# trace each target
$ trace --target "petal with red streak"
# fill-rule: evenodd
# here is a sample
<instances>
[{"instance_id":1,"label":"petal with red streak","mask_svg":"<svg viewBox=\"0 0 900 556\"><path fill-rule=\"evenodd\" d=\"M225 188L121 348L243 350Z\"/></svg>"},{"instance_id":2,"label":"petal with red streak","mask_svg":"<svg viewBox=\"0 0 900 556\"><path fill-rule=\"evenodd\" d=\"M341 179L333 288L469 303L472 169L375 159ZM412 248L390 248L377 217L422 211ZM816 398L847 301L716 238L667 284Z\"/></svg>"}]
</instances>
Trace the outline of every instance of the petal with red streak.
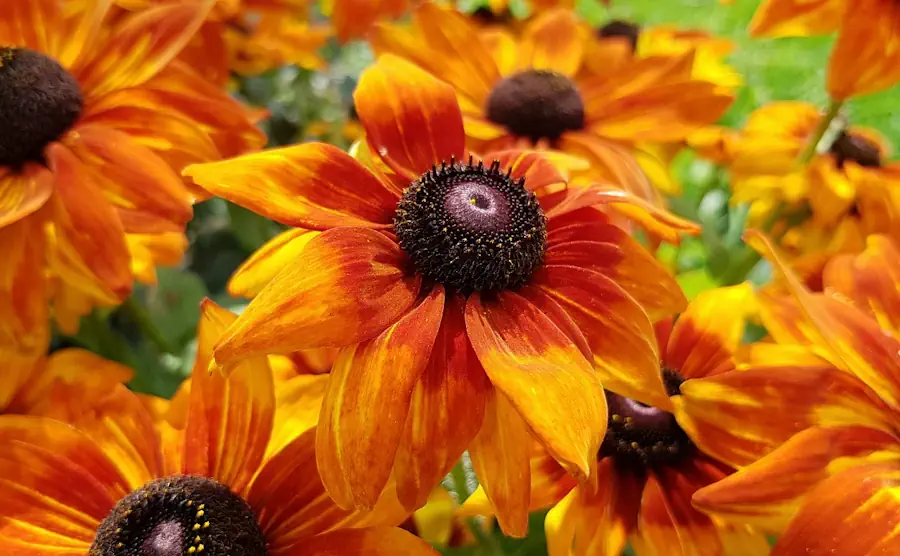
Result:
<instances>
[{"instance_id":1,"label":"petal with red streak","mask_svg":"<svg viewBox=\"0 0 900 556\"><path fill-rule=\"evenodd\" d=\"M338 554L345 556L437 556L438 552L421 539L402 529L381 527L344 530L328 533L304 540L302 547L302 554L310 556L329 556Z\"/></svg>"},{"instance_id":2,"label":"petal with red streak","mask_svg":"<svg viewBox=\"0 0 900 556\"><path fill-rule=\"evenodd\" d=\"M227 368L239 359L255 354L289 353L305 349L346 346L370 339L380 333L407 312L415 301L419 291L421 278L406 274L406 256L394 241L375 231L357 228L329 230L312 239L304 249L302 260L285 267L254 299L234 324L228 328L215 350L216 361Z\"/></svg>"},{"instance_id":3,"label":"petal with red streak","mask_svg":"<svg viewBox=\"0 0 900 556\"><path fill-rule=\"evenodd\" d=\"M33 213L42 207L47 202L54 190L54 180L52 174L42 166L32 163L28 163L23 167L22 171L16 172L10 168L0 167L0 227L4 227Z\"/></svg>"},{"instance_id":4,"label":"petal with red streak","mask_svg":"<svg viewBox=\"0 0 900 556\"><path fill-rule=\"evenodd\" d=\"M301 253L308 242L319 232L298 228L283 232L266 242L247 258L230 277L227 287L230 296L253 298L285 267L301 257Z\"/></svg>"},{"instance_id":5,"label":"petal with red streak","mask_svg":"<svg viewBox=\"0 0 900 556\"><path fill-rule=\"evenodd\" d=\"M551 160L538 151L508 150L488 153L485 157L485 162L489 163L494 161L498 162L501 170L507 170L513 179L525 179L525 189L534 191L547 186L566 182L565 178Z\"/></svg>"}]
</instances>

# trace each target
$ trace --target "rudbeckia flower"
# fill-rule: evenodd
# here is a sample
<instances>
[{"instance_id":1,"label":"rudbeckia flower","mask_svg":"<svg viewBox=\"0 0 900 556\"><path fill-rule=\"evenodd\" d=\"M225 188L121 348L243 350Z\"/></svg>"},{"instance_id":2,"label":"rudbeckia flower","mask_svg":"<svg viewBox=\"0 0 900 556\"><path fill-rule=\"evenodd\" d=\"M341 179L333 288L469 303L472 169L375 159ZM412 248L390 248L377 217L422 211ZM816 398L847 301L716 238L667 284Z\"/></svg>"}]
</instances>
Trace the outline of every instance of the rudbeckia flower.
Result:
<instances>
[{"instance_id":1,"label":"rudbeckia flower","mask_svg":"<svg viewBox=\"0 0 900 556\"><path fill-rule=\"evenodd\" d=\"M466 151L462 117L453 89L402 59L387 54L363 74L354 98L371 152L359 154L369 167L334 147L314 142L187 168L184 173L211 192L292 227L294 236L268 255L284 267L265 284L215 348L215 363L227 369L250 356L328 347L342 347L332 370L319 425L317 455L325 486L341 507L372 507L393 473L402 503L416 509L468 447L487 492L500 498L516 487L514 467L528 463L506 447L531 432L576 476L588 476L605 430L605 407L601 379L625 392L639 390L648 403L666 398L648 316L678 309L685 301L675 282L643 247L610 221L602 210L609 202L628 206L633 214L675 240L682 222L616 189L598 186L570 190L555 167L534 152L508 151L477 158ZM520 522L510 529L523 535Z\"/></svg>"},{"instance_id":2,"label":"rudbeckia flower","mask_svg":"<svg viewBox=\"0 0 900 556\"><path fill-rule=\"evenodd\" d=\"M377 54L391 53L405 58L455 87L462 110L471 147L484 151L526 146L562 151L589 161L588 181L606 180L649 200L657 200L657 195L634 156L635 143L679 143L692 131L715 122L730 105L733 96L720 92L714 84L691 79L693 60L691 52L679 57L645 59L616 70L593 73L591 68L604 68L604 59L591 60L586 51L586 30L571 10L549 10L527 23L519 38L501 30L482 31L458 12L426 4L414 12L412 27L378 26L369 40Z\"/></svg>"},{"instance_id":3,"label":"rudbeckia flower","mask_svg":"<svg viewBox=\"0 0 900 556\"><path fill-rule=\"evenodd\" d=\"M178 57L218 86L226 84L232 72L242 75L255 75L286 64L294 64L307 69L321 69L326 63L318 53L332 33L328 27L310 25L305 15L309 10L310 0L216 0L205 21L193 39L186 46ZM182 0L116 0L116 4L130 11L138 11L155 6L183 3Z\"/></svg>"},{"instance_id":4,"label":"rudbeckia flower","mask_svg":"<svg viewBox=\"0 0 900 556\"><path fill-rule=\"evenodd\" d=\"M779 342L791 342L808 347L840 370L818 378L795 370L798 379L806 374L804 395L800 389L796 401L816 416L810 426L754 464L695 494L695 505L718 516L756 525L777 534L783 530L773 551L774 556L843 554L866 555L897 553L900 543L895 531L900 508L896 493L900 471L900 426L897 419L900 397L898 356L900 345L889 322L883 320L886 308L898 305L896 246L887 237L872 237L869 248L856 258L842 256L825 276L839 276L833 291L829 282L823 295L808 292L767 239L752 233L748 239L782 271L792 297L771 302L770 319L766 324L773 336L780 336ZM851 284L868 286L847 296L835 294ZM773 419L786 420L794 417L773 412Z\"/></svg>"},{"instance_id":5,"label":"rudbeckia flower","mask_svg":"<svg viewBox=\"0 0 900 556\"><path fill-rule=\"evenodd\" d=\"M900 81L900 46L895 37L900 21L900 5L891 0L765 0L758 8L750 26L750 35L772 37L821 35L837 32L837 40L830 58L827 73L827 88L830 95L839 100L887 89Z\"/></svg>"},{"instance_id":6,"label":"rudbeckia flower","mask_svg":"<svg viewBox=\"0 0 900 556\"><path fill-rule=\"evenodd\" d=\"M725 132L714 156L730 170L734 202L751 203L749 225L753 227L770 227L795 267L810 286L820 289L822 267L835 253L858 252L864 247L864 238L872 233L900 233L900 219L897 186L900 182L900 164L888 160L887 142L874 131L853 126L843 128L804 165L799 160L823 116L811 105L800 102L776 102L765 106L752 113L743 129L738 132Z\"/></svg>"},{"instance_id":7,"label":"rudbeckia flower","mask_svg":"<svg viewBox=\"0 0 900 556\"><path fill-rule=\"evenodd\" d=\"M187 162L214 160L260 146L264 139L238 104L173 60L202 23L210 4L188 3L151 9L112 24L107 20L108 1L86 2L81 10L67 10L56 0L11 0L4 3L0 29L0 211L0 276L0 341L38 355L47 349L50 303L59 323L70 333L78 317L97 305L116 305L129 295L135 277L152 278L151 264L172 260L171 249L184 250L183 229L192 214L193 195L178 174Z\"/></svg>"},{"instance_id":8,"label":"rudbeckia flower","mask_svg":"<svg viewBox=\"0 0 900 556\"><path fill-rule=\"evenodd\" d=\"M4 554L59 554L108 556L130 554L238 556L342 554L436 554L427 544L402 530L378 524L402 521L406 513L388 498L372 515L339 510L327 497L315 469L315 430L297 431L288 443L274 451L268 450L275 436L272 428L277 417L273 380L265 358L248 359L227 378L206 372L213 344L235 315L206 301L199 333L199 345L185 430L159 426L133 393L121 387L98 402L95 410L70 423L42 417L5 415L0 418L0 438L5 446L18 446L0 454L3 480L0 484L0 550Z\"/></svg>"},{"instance_id":9,"label":"rudbeckia flower","mask_svg":"<svg viewBox=\"0 0 900 556\"><path fill-rule=\"evenodd\" d=\"M325 0L322 4L322 12L329 16L334 27L338 38L343 43L364 37L376 22L382 19L391 19L398 18L408 13L412 6L418 0Z\"/></svg>"}]
</instances>

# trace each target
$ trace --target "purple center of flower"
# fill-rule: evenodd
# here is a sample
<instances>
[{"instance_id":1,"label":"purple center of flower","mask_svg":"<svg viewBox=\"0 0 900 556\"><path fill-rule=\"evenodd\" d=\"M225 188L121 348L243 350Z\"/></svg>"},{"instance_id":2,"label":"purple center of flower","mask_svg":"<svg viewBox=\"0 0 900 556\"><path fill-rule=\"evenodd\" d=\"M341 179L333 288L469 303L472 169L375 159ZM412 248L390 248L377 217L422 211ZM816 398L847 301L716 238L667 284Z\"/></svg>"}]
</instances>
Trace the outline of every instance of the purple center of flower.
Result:
<instances>
[{"instance_id":1,"label":"purple center of flower","mask_svg":"<svg viewBox=\"0 0 900 556\"><path fill-rule=\"evenodd\" d=\"M24 48L0 47L0 167L7 166L17 167L29 161L41 161L43 150L49 143L57 139L71 127L80 115L83 107L83 97L77 80L56 61L40 53Z\"/></svg>"},{"instance_id":2,"label":"purple center of flower","mask_svg":"<svg viewBox=\"0 0 900 556\"><path fill-rule=\"evenodd\" d=\"M151 481L119 501L99 527L89 552L91 556L267 556L266 541L254 513L245 500L231 492L229 488L207 477L193 476L172 476Z\"/></svg>"},{"instance_id":3,"label":"purple center of flower","mask_svg":"<svg viewBox=\"0 0 900 556\"><path fill-rule=\"evenodd\" d=\"M400 245L409 257L416 271L428 279L464 295L484 291L493 292L522 286L542 263L546 245L546 221L541 207L533 193L525 188L524 179L513 179L510 174L501 171L497 161L488 167L470 160L468 164L450 163L435 167L411 184L398 204L394 219L394 227Z\"/></svg>"},{"instance_id":4,"label":"purple center of flower","mask_svg":"<svg viewBox=\"0 0 900 556\"><path fill-rule=\"evenodd\" d=\"M534 142L544 139L553 142L559 139L564 132L583 129L585 122L584 104L581 95L575 85L568 77L552 71L531 69L517 73L500 81L492 90L487 100L486 115L493 122L503 126L513 135L527 138Z\"/></svg>"},{"instance_id":5,"label":"purple center of flower","mask_svg":"<svg viewBox=\"0 0 900 556\"><path fill-rule=\"evenodd\" d=\"M606 24L597 29L596 33L598 37L603 38L621 37L627 40L631 48L632 52L636 51L639 37L641 30L640 26L634 23L622 20L611 20Z\"/></svg>"},{"instance_id":6,"label":"purple center of flower","mask_svg":"<svg viewBox=\"0 0 900 556\"><path fill-rule=\"evenodd\" d=\"M879 146L872 141L862 136L843 132L841 132L830 148L830 152L834 157L838 167L843 167L846 161L851 161L865 167L881 167L881 156Z\"/></svg>"},{"instance_id":7,"label":"purple center of flower","mask_svg":"<svg viewBox=\"0 0 900 556\"><path fill-rule=\"evenodd\" d=\"M611 392L607 392L607 401L609 412L607 433L600 451L600 457L612 457L619 463L631 466L649 467L679 463L689 453L693 446L688 436L678 424L673 414ZM677 372L666 369L664 373L664 380L668 394L671 396L680 394L680 386L684 380Z\"/></svg>"}]
</instances>

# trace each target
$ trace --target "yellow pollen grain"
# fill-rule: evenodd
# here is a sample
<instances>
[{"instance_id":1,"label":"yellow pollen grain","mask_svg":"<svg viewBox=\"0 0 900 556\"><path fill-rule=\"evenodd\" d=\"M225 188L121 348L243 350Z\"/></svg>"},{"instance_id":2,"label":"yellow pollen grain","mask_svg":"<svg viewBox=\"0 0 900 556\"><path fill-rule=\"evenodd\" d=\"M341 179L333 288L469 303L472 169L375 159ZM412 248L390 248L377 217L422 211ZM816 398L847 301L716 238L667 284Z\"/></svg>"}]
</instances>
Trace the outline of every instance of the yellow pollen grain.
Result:
<instances>
[{"instance_id":1,"label":"yellow pollen grain","mask_svg":"<svg viewBox=\"0 0 900 556\"><path fill-rule=\"evenodd\" d=\"M125 545L124 544L120 542L116 544L116 548L121 548Z\"/></svg>"},{"instance_id":2,"label":"yellow pollen grain","mask_svg":"<svg viewBox=\"0 0 900 556\"><path fill-rule=\"evenodd\" d=\"M200 536L196 536L194 540L195 543L200 543L202 539L201 538Z\"/></svg>"},{"instance_id":3,"label":"yellow pollen grain","mask_svg":"<svg viewBox=\"0 0 900 556\"><path fill-rule=\"evenodd\" d=\"M203 528L205 529L209 527L211 522L207 521L203 523Z\"/></svg>"},{"instance_id":4,"label":"yellow pollen grain","mask_svg":"<svg viewBox=\"0 0 900 556\"><path fill-rule=\"evenodd\" d=\"M193 505L193 501L192 500L188 500L185 505L189 507Z\"/></svg>"},{"instance_id":5,"label":"yellow pollen grain","mask_svg":"<svg viewBox=\"0 0 900 556\"><path fill-rule=\"evenodd\" d=\"M205 545L202 544L198 545L197 550L198 552L202 552L204 550L204 546Z\"/></svg>"},{"instance_id":6,"label":"yellow pollen grain","mask_svg":"<svg viewBox=\"0 0 900 556\"><path fill-rule=\"evenodd\" d=\"M469 204L474 206L476 203L477 202L475 198L470 198L469 200Z\"/></svg>"},{"instance_id":7,"label":"yellow pollen grain","mask_svg":"<svg viewBox=\"0 0 900 556\"><path fill-rule=\"evenodd\" d=\"M195 523L192 528L193 531L199 530L201 526L199 523Z\"/></svg>"},{"instance_id":8,"label":"yellow pollen grain","mask_svg":"<svg viewBox=\"0 0 900 556\"><path fill-rule=\"evenodd\" d=\"M200 504L198 507L199 510L204 510L205 508L205 504Z\"/></svg>"},{"instance_id":9,"label":"yellow pollen grain","mask_svg":"<svg viewBox=\"0 0 900 556\"><path fill-rule=\"evenodd\" d=\"M636 442L632 442L631 445L632 448L636 450L640 448L640 444Z\"/></svg>"},{"instance_id":10,"label":"yellow pollen grain","mask_svg":"<svg viewBox=\"0 0 900 556\"><path fill-rule=\"evenodd\" d=\"M622 421L622 417L621 416L617 414L613 414L612 417L613 422L614 422L618 423Z\"/></svg>"},{"instance_id":11,"label":"yellow pollen grain","mask_svg":"<svg viewBox=\"0 0 900 556\"><path fill-rule=\"evenodd\" d=\"M196 548L192 546L188 548L187 552L191 554L195 553L196 552Z\"/></svg>"},{"instance_id":12,"label":"yellow pollen grain","mask_svg":"<svg viewBox=\"0 0 900 556\"><path fill-rule=\"evenodd\" d=\"M198 510L200 511L197 511L196 516L197 518L204 517L202 516L206 513L202 510Z\"/></svg>"}]
</instances>

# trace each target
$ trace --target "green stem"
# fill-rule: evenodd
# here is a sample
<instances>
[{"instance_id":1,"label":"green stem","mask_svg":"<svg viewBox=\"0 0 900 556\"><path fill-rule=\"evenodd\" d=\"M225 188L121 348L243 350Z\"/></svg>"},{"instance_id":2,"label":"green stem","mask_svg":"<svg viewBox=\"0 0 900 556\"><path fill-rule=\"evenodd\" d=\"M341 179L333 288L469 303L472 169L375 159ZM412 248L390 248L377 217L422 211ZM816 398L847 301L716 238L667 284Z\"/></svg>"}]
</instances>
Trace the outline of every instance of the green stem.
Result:
<instances>
[{"instance_id":1,"label":"green stem","mask_svg":"<svg viewBox=\"0 0 900 556\"><path fill-rule=\"evenodd\" d=\"M826 112L798 158L798 166L805 166L813 157L817 153L817 148L822 139L828 131L832 123L839 113L845 101L842 100L836 100L832 99Z\"/></svg>"},{"instance_id":2,"label":"green stem","mask_svg":"<svg viewBox=\"0 0 900 556\"><path fill-rule=\"evenodd\" d=\"M136 300L135 296L131 296L123 303L122 308L127 311L129 315L147 337L156 347L162 353L174 354L178 352L169 343L155 324L144 306Z\"/></svg>"}]
</instances>

